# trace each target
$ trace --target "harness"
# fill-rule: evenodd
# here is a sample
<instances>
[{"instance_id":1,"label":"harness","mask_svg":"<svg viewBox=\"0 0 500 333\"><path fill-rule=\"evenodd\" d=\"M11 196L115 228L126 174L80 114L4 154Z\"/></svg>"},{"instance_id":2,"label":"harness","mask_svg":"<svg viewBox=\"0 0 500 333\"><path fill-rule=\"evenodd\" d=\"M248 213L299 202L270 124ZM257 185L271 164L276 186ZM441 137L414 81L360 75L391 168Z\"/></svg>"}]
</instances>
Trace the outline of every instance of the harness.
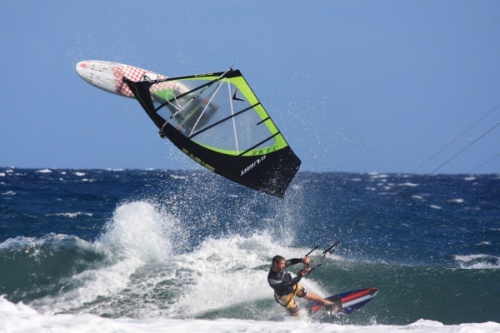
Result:
<instances>
[{"instance_id":1,"label":"harness","mask_svg":"<svg viewBox=\"0 0 500 333\"><path fill-rule=\"evenodd\" d=\"M282 306L286 308L290 302L294 299L295 294L297 290L298 285L296 284L293 291L293 295L288 301L286 304L283 304L279 299L276 293L274 293L274 297L277 303Z\"/></svg>"}]
</instances>

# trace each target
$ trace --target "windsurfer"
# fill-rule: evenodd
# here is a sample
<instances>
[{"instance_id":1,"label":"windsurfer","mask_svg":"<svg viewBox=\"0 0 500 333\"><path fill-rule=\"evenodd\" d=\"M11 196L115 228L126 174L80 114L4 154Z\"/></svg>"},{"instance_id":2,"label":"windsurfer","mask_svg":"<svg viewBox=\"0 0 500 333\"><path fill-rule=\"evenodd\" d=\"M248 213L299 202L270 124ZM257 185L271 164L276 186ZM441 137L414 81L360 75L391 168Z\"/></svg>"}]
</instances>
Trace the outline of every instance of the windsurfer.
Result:
<instances>
[{"instance_id":1,"label":"windsurfer","mask_svg":"<svg viewBox=\"0 0 500 333\"><path fill-rule=\"evenodd\" d=\"M298 314L299 308L295 301L295 296L312 301L316 301L322 303L326 306L331 306L336 304L316 294L307 291L299 282L303 276L307 274L311 270L309 257L307 256L301 259L297 258L286 260L283 256L277 255L272 259L272 264L268 276L268 284L274 289L276 301L281 305L284 306L291 316L297 316ZM285 268L300 263L306 264L304 268L298 272L294 278Z\"/></svg>"}]
</instances>

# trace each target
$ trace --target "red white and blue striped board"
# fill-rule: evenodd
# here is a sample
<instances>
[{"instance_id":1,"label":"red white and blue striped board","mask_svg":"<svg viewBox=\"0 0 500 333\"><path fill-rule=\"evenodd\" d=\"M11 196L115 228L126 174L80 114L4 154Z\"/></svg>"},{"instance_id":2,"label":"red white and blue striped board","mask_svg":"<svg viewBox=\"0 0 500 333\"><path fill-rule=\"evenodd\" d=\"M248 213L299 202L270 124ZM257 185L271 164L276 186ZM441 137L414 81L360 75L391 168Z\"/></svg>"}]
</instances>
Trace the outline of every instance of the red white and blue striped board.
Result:
<instances>
[{"instance_id":1,"label":"red white and blue striped board","mask_svg":"<svg viewBox=\"0 0 500 333\"><path fill-rule=\"evenodd\" d=\"M347 315L359 309L368 303L372 299L376 296L378 292L378 288L364 288L366 289L353 290L330 296L325 299L332 301L336 301L340 300L342 304L342 310L337 313L328 313L336 316ZM314 314L321 310L324 310L323 303L313 302L308 305L308 310L310 314Z\"/></svg>"}]
</instances>

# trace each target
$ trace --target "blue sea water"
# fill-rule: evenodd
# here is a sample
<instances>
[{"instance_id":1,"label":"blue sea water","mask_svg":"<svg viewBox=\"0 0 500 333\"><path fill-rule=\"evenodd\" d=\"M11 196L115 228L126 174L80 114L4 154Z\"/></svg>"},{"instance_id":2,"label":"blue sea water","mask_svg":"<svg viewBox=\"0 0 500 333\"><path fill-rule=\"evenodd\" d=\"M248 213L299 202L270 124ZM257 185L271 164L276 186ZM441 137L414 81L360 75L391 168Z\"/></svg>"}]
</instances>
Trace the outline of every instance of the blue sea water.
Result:
<instances>
[{"instance_id":1,"label":"blue sea water","mask_svg":"<svg viewBox=\"0 0 500 333\"><path fill-rule=\"evenodd\" d=\"M500 332L500 175L443 175L323 173L299 172L282 200L245 188L206 171L24 169L0 167L0 332L79 332L99 330L103 332L232 332L334 332L389 332L407 329L417 332ZM338 240L342 243L334 254L322 259L317 251L311 257L321 266L302 281L308 289L325 296L353 289L377 287L380 293L360 311L332 322L316 322L304 316L291 320L275 301L266 280L271 258L277 253L289 258L302 256L317 244L324 248Z\"/></svg>"}]
</instances>

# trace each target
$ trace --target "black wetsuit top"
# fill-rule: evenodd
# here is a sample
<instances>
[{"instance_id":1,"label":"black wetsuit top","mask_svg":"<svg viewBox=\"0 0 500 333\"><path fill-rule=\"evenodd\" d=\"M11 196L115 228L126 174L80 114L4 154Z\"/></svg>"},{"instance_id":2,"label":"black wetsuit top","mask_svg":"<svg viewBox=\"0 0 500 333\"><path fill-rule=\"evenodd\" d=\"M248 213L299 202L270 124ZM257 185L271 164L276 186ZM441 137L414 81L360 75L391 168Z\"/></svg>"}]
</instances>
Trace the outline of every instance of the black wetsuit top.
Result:
<instances>
[{"instance_id":1,"label":"black wetsuit top","mask_svg":"<svg viewBox=\"0 0 500 333\"><path fill-rule=\"evenodd\" d=\"M293 279L291 274L286 271L286 269L279 272L273 271L271 266L268 276L268 281L269 285L273 288L277 296L281 296L289 294L293 292L296 284L301 280L302 276L301 274L297 274ZM285 263L285 267L287 267L301 263L303 259L295 258L294 259L286 260Z\"/></svg>"}]
</instances>

